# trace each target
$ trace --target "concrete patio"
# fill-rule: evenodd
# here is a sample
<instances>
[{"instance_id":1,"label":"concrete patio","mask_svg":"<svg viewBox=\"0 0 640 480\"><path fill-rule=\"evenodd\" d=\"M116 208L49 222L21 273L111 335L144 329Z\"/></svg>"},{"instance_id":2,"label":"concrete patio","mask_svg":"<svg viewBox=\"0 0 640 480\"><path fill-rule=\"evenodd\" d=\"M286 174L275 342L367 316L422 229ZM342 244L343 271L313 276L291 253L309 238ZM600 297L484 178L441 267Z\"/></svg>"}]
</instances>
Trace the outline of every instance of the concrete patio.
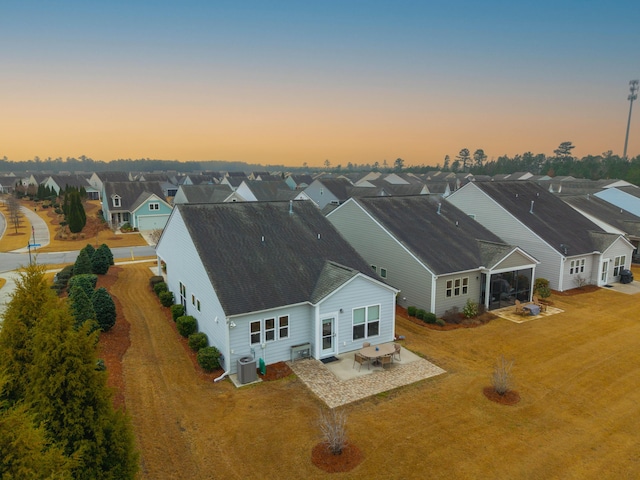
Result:
<instances>
[{"instance_id":1,"label":"concrete patio","mask_svg":"<svg viewBox=\"0 0 640 480\"><path fill-rule=\"evenodd\" d=\"M376 394L423 380L446 372L403 347L401 351L401 360L396 360L390 365L384 368L379 366L354 364L354 352L345 353L337 356L338 360L326 364L314 359L299 360L288 364L301 381L331 408L351 403Z\"/></svg>"}]
</instances>

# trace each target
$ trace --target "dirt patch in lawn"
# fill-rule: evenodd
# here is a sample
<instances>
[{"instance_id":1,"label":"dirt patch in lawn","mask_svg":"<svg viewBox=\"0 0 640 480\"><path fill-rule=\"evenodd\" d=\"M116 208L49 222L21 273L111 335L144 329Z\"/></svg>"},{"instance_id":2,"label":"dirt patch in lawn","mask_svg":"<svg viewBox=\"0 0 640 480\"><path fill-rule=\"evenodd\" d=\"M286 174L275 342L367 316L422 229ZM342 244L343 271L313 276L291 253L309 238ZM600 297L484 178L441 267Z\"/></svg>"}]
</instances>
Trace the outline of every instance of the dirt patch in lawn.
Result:
<instances>
[{"instance_id":1,"label":"dirt patch in lawn","mask_svg":"<svg viewBox=\"0 0 640 480\"><path fill-rule=\"evenodd\" d=\"M497 403L504 405L513 405L517 404L520 400L520 396L518 392L514 390L510 390L503 394L502 395L497 392L494 387L485 387L483 390L483 394L490 400Z\"/></svg>"}]
</instances>

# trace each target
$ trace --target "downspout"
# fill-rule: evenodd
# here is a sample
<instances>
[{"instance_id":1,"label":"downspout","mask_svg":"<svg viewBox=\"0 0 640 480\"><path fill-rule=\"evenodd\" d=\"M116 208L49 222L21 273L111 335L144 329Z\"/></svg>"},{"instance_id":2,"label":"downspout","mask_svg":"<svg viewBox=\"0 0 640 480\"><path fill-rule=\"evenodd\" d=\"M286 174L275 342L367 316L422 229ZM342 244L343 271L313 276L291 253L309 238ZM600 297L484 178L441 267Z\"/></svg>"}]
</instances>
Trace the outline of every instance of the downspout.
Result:
<instances>
[{"instance_id":1,"label":"downspout","mask_svg":"<svg viewBox=\"0 0 640 480\"><path fill-rule=\"evenodd\" d=\"M228 372L230 371L226 370L220 376L214 379L215 384L224 378L230 373Z\"/></svg>"},{"instance_id":2,"label":"downspout","mask_svg":"<svg viewBox=\"0 0 640 480\"><path fill-rule=\"evenodd\" d=\"M437 283L437 276L432 274L432 283L431 296L431 300L430 304L431 310L435 315L436 309L436 305Z\"/></svg>"},{"instance_id":3,"label":"downspout","mask_svg":"<svg viewBox=\"0 0 640 480\"><path fill-rule=\"evenodd\" d=\"M229 365L225 371L218 377L214 378L214 384L225 378L229 374L231 362L230 355L230 344L229 346L230 338L230 328L229 324L230 322L229 318L226 318L225 321L227 337L226 354L228 354L229 359L228 361ZM216 316L216 323L218 319Z\"/></svg>"}]
</instances>

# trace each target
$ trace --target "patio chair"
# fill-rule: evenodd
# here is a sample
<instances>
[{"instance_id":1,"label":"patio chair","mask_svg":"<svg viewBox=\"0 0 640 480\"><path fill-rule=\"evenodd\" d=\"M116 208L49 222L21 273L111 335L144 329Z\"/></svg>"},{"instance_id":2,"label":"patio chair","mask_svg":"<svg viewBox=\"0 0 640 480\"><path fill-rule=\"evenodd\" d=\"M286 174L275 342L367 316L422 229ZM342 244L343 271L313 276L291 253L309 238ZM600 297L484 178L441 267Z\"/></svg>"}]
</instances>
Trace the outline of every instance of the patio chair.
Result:
<instances>
[{"instance_id":1,"label":"patio chair","mask_svg":"<svg viewBox=\"0 0 640 480\"><path fill-rule=\"evenodd\" d=\"M522 304L521 303L517 298L515 301L515 313L523 316L528 314L528 312L524 309Z\"/></svg>"},{"instance_id":2,"label":"patio chair","mask_svg":"<svg viewBox=\"0 0 640 480\"><path fill-rule=\"evenodd\" d=\"M397 359L401 361L401 345L399 344L394 343L394 348L395 350L393 354L393 358L397 357Z\"/></svg>"},{"instance_id":3,"label":"patio chair","mask_svg":"<svg viewBox=\"0 0 640 480\"><path fill-rule=\"evenodd\" d=\"M369 342L363 342L363 348L371 346L371 343Z\"/></svg>"},{"instance_id":4,"label":"patio chair","mask_svg":"<svg viewBox=\"0 0 640 480\"><path fill-rule=\"evenodd\" d=\"M355 368L355 364L358 363L359 365L359 372L363 363L367 363L368 367L369 370L370 368L370 363L368 358L359 353L355 353L354 356L354 361L353 368Z\"/></svg>"},{"instance_id":5,"label":"patio chair","mask_svg":"<svg viewBox=\"0 0 640 480\"><path fill-rule=\"evenodd\" d=\"M393 354L389 354L391 355L387 355L380 357L378 359L382 368L383 368L384 371L385 365L390 365L392 362L393 358Z\"/></svg>"},{"instance_id":6,"label":"patio chair","mask_svg":"<svg viewBox=\"0 0 640 480\"><path fill-rule=\"evenodd\" d=\"M539 307L542 312L546 312L547 308L547 303L540 300L537 295L533 295L533 303Z\"/></svg>"}]
</instances>

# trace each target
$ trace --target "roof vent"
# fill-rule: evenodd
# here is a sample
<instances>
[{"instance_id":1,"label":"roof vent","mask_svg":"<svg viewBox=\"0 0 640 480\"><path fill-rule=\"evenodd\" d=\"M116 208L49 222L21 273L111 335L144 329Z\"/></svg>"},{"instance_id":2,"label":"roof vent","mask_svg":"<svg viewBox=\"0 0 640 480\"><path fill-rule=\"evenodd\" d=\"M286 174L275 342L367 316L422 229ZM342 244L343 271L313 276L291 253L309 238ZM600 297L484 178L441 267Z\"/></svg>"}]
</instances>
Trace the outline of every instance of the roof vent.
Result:
<instances>
[{"instance_id":1,"label":"roof vent","mask_svg":"<svg viewBox=\"0 0 640 480\"><path fill-rule=\"evenodd\" d=\"M319 232L317 235L317 239L320 240L321 239L321 235Z\"/></svg>"},{"instance_id":2,"label":"roof vent","mask_svg":"<svg viewBox=\"0 0 640 480\"><path fill-rule=\"evenodd\" d=\"M459 226L459 222L456 220L455 224L457 228Z\"/></svg>"},{"instance_id":3,"label":"roof vent","mask_svg":"<svg viewBox=\"0 0 640 480\"><path fill-rule=\"evenodd\" d=\"M515 198L518 198L519 194L517 192L515 195Z\"/></svg>"},{"instance_id":4,"label":"roof vent","mask_svg":"<svg viewBox=\"0 0 640 480\"><path fill-rule=\"evenodd\" d=\"M560 247L562 251L565 256L568 254L568 246L564 244L561 244Z\"/></svg>"},{"instance_id":5,"label":"roof vent","mask_svg":"<svg viewBox=\"0 0 640 480\"><path fill-rule=\"evenodd\" d=\"M263 236L261 236L261 242L264 243L265 241L265 237Z\"/></svg>"},{"instance_id":6,"label":"roof vent","mask_svg":"<svg viewBox=\"0 0 640 480\"><path fill-rule=\"evenodd\" d=\"M289 203L289 214L292 215L293 213L293 200L290 200Z\"/></svg>"},{"instance_id":7,"label":"roof vent","mask_svg":"<svg viewBox=\"0 0 640 480\"><path fill-rule=\"evenodd\" d=\"M440 215L441 213L441 203L438 203L437 214Z\"/></svg>"},{"instance_id":8,"label":"roof vent","mask_svg":"<svg viewBox=\"0 0 640 480\"><path fill-rule=\"evenodd\" d=\"M534 201L532 199L529 213L533 214L534 205Z\"/></svg>"}]
</instances>

